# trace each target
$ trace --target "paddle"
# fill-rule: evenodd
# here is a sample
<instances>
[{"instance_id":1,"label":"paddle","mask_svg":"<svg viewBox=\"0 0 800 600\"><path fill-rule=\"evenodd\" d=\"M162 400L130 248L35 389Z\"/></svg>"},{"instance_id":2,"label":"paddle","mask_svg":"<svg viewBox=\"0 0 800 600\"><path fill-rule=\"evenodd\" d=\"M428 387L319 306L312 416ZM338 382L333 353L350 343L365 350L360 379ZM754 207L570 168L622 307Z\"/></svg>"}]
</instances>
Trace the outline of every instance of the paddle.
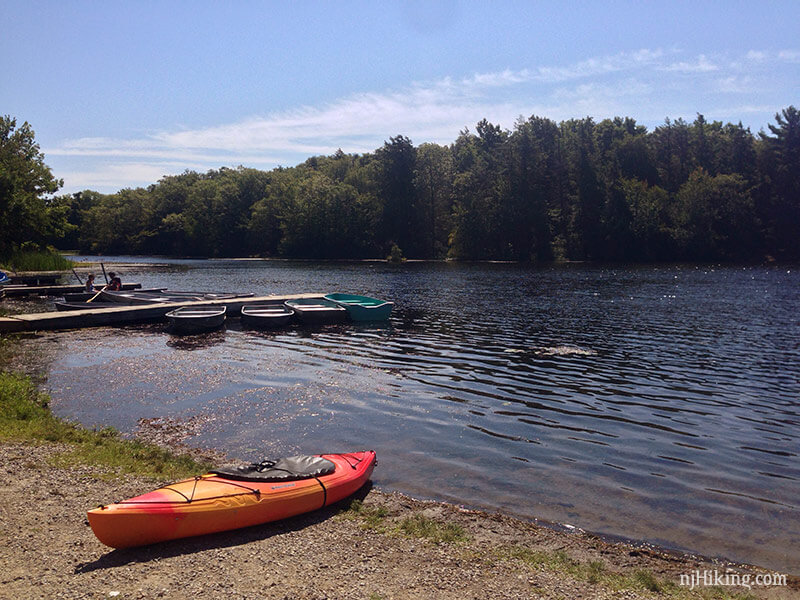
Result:
<instances>
[{"instance_id":1,"label":"paddle","mask_svg":"<svg viewBox=\"0 0 800 600\"><path fill-rule=\"evenodd\" d=\"M107 285L109 282L109 280L104 267L104 265L101 261L101 268Z\"/></svg>"},{"instance_id":2,"label":"paddle","mask_svg":"<svg viewBox=\"0 0 800 600\"><path fill-rule=\"evenodd\" d=\"M108 284L105 284L107 285L102 287L92 298L87 300L86 303L90 303L91 302L98 297L101 293L103 291L108 287Z\"/></svg>"},{"instance_id":3,"label":"paddle","mask_svg":"<svg viewBox=\"0 0 800 600\"><path fill-rule=\"evenodd\" d=\"M72 271L75 276L78 280L81 285L84 285L84 282L82 281L77 273L73 267Z\"/></svg>"}]
</instances>

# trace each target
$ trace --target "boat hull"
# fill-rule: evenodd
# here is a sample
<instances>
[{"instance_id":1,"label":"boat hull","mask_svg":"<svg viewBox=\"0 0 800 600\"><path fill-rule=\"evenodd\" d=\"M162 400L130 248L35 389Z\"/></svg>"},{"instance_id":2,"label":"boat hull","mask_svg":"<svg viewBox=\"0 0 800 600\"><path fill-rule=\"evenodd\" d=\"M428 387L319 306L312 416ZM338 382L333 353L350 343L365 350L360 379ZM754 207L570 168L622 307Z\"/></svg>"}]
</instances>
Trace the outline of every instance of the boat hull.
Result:
<instances>
[{"instance_id":1,"label":"boat hull","mask_svg":"<svg viewBox=\"0 0 800 600\"><path fill-rule=\"evenodd\" d=\"M302 299L286 300L285 305L294 310L297 318L301 323L308 325L316 325L332 323L340 323L347 320L347 311L336 303L322 298L306 298Z\"/></svg>"},{"instance_id":2,"label":"boat hull","mask_svg":"<svg viewBox=\"0 0 800 600\"><path fill-rule=\"evenodd\" d=\"M205 306L199 307L193 307L183 307L166 313L170 328L174 333L187 334L199 333L216 330L224 324L226 313L226 307Z\"/></svg>"},{"instance_id":3,"label":"boat hull","mask_svg":"<svg viewBox=\"0 0 800 600\"><path fill-rule=\"evenodd\" d=\"M97 295L97 291L93 292L87 292L63 293L64 301L69 303L74 302L83 302L92 298ZM148 289L139 289L138 292L145 293L151 293L158 294L162 292L163 288L152 288ZM97 302L96 299L93 303Z\"/></svg>"},{"instance_id":4,"label":"boat hull","mask_svg":"<svg viewBox=\"0 0 800 600\"><path fill-rule=\"evenodd\" d=\"M266 304L250 305L242 307L241 312L241 318L243 325L254 328L261 328L272 329L284 327L290 324L294 315L294 310L285 306L283 303Z\"/></svg>"},{"instance_id":5,"label":"boat hull","mask_svg":"<svg viewBox=\"0 0 800 600\"><path fill-rule=\"evenodd\" d=\"M61 302L57 301L53 303L57 311L69 311L93 309L104 308L119 308L121 305L117 303L101 302L96 301L91 303L83 302Z\"/></svg>"},{"instance_id":6,"label":"boat hull","mask_svg":"<svg viewBox=\"0 0 800 600\"><path fill-rule=\"evenodd\" d=\"M350 294L335 293L326 295L325 299L329 300L338 304L346 310L349 318L354 321L379 321L388 320L394 307L394 303L370 297Z\"/></svg>"},{"instance_id":7,"label":"boat hull","mask_svg":"<svg viewBox=\"0 0 800 600\"><path fill-rule=\"evenodd\" d=\"M375 466L375 454L372 450L354 453L319 455L335 464L335 472L318 477L284 482L275 481L261 482L235 480L209 473L197 478L188 479L122 502L101 507L88 511L88 519L94 533L103 544L115 548L124 548L236 529L283 519L319 509L352 495L367 482Z\"/></svg>"},{"instance_id":8,"label":"boat hull","mask_svg":"<svg viewBox=\"0 0 800 600\"><path fill-rule=\"evenodd\" d=\"M98 299L108 302L115 302L128 305L183 302L202 301L216 301L252 297L254 293L244 293L240 294L230 293L198 292L181 292L165 290L150 292L138 291L125 291L117 292L101 291Z\"/></svg>"}]
</instances>

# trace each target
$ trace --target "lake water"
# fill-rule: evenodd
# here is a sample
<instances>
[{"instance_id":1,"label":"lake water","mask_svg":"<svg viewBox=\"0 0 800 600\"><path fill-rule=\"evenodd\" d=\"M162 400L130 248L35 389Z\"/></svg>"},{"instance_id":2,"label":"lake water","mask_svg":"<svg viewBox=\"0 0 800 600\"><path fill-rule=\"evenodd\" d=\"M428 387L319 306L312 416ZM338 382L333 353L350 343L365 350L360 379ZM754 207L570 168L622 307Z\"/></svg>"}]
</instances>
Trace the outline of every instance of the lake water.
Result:
<instances>
[{"instance_id":1,"label":"lake water","mask_svg":"<svg viewBox=\"0 0 800 600\"><path fill-rule=\"evenodd\" d=\"M288 454L373 448L380 459L372 480L380 488L571 525L593 531L800 573L800 270L795 267L596 266L574 265L319 263L271 261L175 261L169 266L124 273L124 280L175 289L244 290L265 294L342 291L376 296L397 302L391 321L383 325L342 325L268 333L245 330L233 320L224 331L187 338L169 336L161 324L43 333L27 339L49 356L49 385L56 413L92 425L112 425L124 431L178 424L188 444L217 448L248 461Z\"/></svg>"}]
</instances>

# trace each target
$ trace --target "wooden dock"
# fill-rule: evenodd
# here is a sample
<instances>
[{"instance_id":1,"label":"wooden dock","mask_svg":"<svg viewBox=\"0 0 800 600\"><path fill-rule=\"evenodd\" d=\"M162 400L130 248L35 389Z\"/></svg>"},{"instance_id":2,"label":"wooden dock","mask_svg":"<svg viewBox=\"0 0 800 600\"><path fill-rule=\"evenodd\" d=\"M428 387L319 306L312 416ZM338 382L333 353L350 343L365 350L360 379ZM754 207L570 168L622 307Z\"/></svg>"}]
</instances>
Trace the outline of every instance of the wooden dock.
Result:
<instances>
[{"instance_id":1,"label":"wooden dock","mask_svg":"<svg viewBox=\"0 0 800 600\"><path fill-rule=\"evenodd\" d=\"M48 285L42 286L20 285L8 285L1 288L5 297L18 297L34 295L39 296L60 296L66 293L79 293L84 291L84 285ZM122 290L136 290L142 287L142 283L127 283L122 285Z\"/></svg>"},{"instance_id":2,"label":"wooden dock","mask_svg":"<svg viewBox=\"0 0 800 600\"><path fill-rule=\"evenodd\" d=\"M176 302L163 304L125 305L109 308L88 308L84 310L36 313L13 315L0 318L0 333L43 330L75 329L80 328L158 321L164 319L167 312L183 306L226 305L229 316L239 316L242 306L270 301L283 301L296 298L321 298L323 294L311 293L286 296L270 296L235 298L226 300L213 300Z\"/></svg>"}]
</instances>

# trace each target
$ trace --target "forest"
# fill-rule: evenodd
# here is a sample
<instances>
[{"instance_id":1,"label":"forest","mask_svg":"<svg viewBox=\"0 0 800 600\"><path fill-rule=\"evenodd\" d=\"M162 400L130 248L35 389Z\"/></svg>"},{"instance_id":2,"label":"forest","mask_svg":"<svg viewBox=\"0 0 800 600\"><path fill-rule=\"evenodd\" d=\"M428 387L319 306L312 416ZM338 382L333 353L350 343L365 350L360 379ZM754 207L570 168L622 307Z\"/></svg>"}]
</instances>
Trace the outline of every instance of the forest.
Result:
<instances>
[{"instance_id":1,"label":"forest","mask_svg":"<svg viewBox=\"0 0 800 600\"><path fill-rule=\"evenodd\" d=\"M413 259L545 261L562 260L621 261L739 261L794 260L800 258L800 112L792 105L775 115L775 123L756 135L740 124L709 122L699 113L693 123L668 119L651 132L631 118L569 120L558 123L543 117L520 118L509 131L482 119L472 131L464 129L449 146L426 143L416 146L405 136L392 137L372 153L315 156L296 166L265 171L242 167L169 175L148 187L103 194L91 190L36 200L39 213L19 240L4 239L0 251L27 241L88 253L220 257L252 256L329 259L383 258L392 253ZM13 204L4 179L9 169L0 165L0 203ZM15 226L3 205L3 228ZM58 181L39 188L51 194Z\"/></svg>"}]
</instances>

